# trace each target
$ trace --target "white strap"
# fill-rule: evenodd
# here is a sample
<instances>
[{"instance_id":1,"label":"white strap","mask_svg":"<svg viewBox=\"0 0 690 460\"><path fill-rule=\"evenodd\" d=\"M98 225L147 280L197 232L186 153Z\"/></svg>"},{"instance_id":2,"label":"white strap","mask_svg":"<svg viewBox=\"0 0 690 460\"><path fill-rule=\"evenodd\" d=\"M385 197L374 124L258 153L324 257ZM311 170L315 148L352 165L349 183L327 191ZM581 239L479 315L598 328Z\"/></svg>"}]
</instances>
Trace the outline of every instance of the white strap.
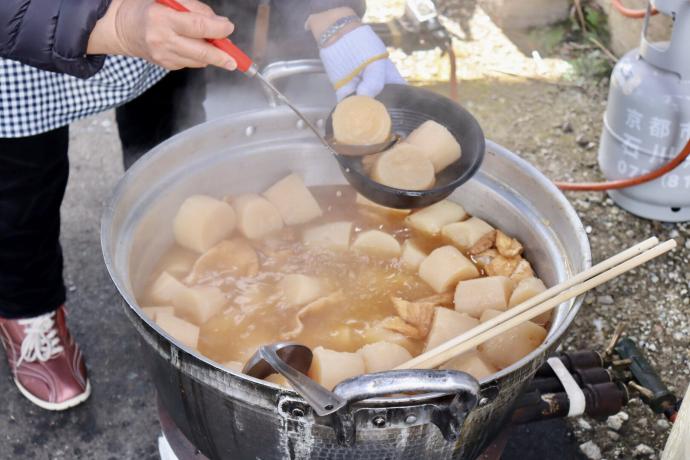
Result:
<instances>
[{"instance_id":1,"label":"white strap","mask_svg":"<svg viewBox=\"0 0 690 460\"><path fill-rule=\"evenodd\" d=\"M568 417L573 417L581 415L585 413L586 405L586 401L584 393L563 363L559 358L553 357L547 360L547 362L553 370L564 388L569 400L569 408Z\"/></svg>"}]
</instances>

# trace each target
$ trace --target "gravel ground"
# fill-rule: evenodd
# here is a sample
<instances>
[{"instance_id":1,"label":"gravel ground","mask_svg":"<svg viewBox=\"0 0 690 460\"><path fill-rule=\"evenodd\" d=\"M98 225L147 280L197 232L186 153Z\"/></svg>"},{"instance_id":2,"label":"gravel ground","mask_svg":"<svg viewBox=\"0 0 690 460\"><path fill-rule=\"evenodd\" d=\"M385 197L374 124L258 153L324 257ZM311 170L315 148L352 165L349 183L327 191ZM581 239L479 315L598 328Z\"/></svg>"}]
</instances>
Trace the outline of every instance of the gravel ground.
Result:
<instances>
[{"instance_id":1,"label":"gravel ground","mask_svg":"<svg viewBox=\"0 0 690 460\"><path fill-rule=\"evenodd\" d=\"M71 135L72 174L63 211L63 234L72 328L89 359L94 395L85 405L63 414L49 414L34 408L19 396L8 377L0 380L0 392L4 395L0 410L0 458L70 459L75 458L156 458L154 440L159 430L155 415L153 391L143 368L130 357L136 354L137 341L120 310L118 298L101 261L98 231L101 206L121 172L118 143L111 113L73 124ZM560 179L600 180L596 159L596 150L606 98L607 81L564 81L570 66L556 56L546 60L546 68L538 69L535 63L494 27L473 2L460 2L465 16L455 18L459 33L470 32L471 39L455 42L460 61L461 101L477 115L488 136L537 165L547 176ZM622 277L587 296L585 304L565 342L566 349L593 348L602 350L615 326L625 321L627 334L641 344L670 387L680 394L690 381L688 348L690 344L690 224L662 224L640 219L616 207L604 194L585 193L568 195L588 229L595 261L602 259L650 235L677 239L680 250ZM505 458L576 458L582 455L592 458L657 458L668 436L669 424L640 403L633 402L613 420L601 421L582 418L567 425L560 421L522 427L513 437ZM446 93L445 72L439 53L431 52L409 56L393 55L407 76ZM384 16L383 7L399 8L400 1L371 0L372 16ZM497 67L526 77L500 76ZM8 376L5 362L0 360L0 375Z\"/></svg>"}]
</instances>

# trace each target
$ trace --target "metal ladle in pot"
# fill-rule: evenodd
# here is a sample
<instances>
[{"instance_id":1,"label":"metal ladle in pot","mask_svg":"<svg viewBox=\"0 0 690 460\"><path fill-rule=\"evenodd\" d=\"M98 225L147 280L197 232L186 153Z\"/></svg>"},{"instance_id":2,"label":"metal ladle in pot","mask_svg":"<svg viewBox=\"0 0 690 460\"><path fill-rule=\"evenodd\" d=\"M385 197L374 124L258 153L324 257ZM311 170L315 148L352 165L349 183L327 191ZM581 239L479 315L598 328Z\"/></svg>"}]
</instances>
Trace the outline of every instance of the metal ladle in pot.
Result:
<instances>
[{"instance_id":1,"label":"metal ladle in pot","mask_svg":"<svg viewBox=\"0 0 690 460\"><path fill-rule=\"evenodd\" d=\"M263 379L277 372L285 377L299 394L304 398L319 416L325 416L336 412L345 406L348 401L339 397L314 381L306 375L312 362L313 354L309 347L293 342L281 342L262 346L247 362L241 372L256 378Z\"/></svg>"},{"instance_id":2,"label":"metal ladle in pot","mask_svg":"<svg viewBox=\"0 0 690 460\"><path fill-rule=\"evenodd\" d=\"M348 182L361 194L372 201L387 207L406 209L426 207L444 199L476 173L483 159L485 144L483 133L478 123L471 114L449 99L435 93L406 85L387 85L378 98L387 108L393 120L393 133L389 142L367 146L351 146L329 142L332 137L331 116L326 124L326 136L286 97L267 79L261 74L253 60L228 39L207 39L208 42L230 55L237 63L237 69L250 77L256 77L295 113L336 158ZM462 157L436 176L436 185L431 189L420 191L403 190L383 185L369 178L362 164L362 155L377 153L391 147L400 137L401 133L406 135L426 120L435 120L450 130L462 147ZM190 11L175 0L155 0L161 4L181 12Z\"/></svg>"}]
</instances>

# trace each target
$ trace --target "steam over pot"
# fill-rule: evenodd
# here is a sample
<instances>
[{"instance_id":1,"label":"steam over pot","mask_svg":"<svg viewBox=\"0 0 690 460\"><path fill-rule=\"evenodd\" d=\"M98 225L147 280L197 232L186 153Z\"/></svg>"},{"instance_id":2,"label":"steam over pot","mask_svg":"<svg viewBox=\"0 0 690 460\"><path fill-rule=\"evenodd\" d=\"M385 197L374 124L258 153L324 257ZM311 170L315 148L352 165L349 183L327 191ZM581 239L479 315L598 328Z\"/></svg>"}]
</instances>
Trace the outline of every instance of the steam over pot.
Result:
<instances>
[{"instance_id":1,"label":"steam over pot","mask_svg":"<svg viewBox=\"0 0 690 460\"><path fill-rule=\"evenodd\" d=\"M134 297L141 292L158 257L173 241L171 222L180 203L191 194L202 193L220 196L233 193L261 191L291 171L300 174L308 185L345 184L338 165L308 131L298 128L296 118L288 109L276 108L233 115L203 124L165 142L132 167L118 185L104 212L101 240L107 268L124 300L125 312L143 340L142 357L153 378L162 404L180 429L200 451L211 458L264 459L342 458L401 459L440 458L471 459L476 457L500 429L515 399L548 354L554 350L579 309L581 298L560 306L546 340L538 349L514 365L481 382L479 404L463 419L457 398L437 393L396 399L375 398L352 404L348 416L355 435L351 447L337 440L335 428L341 422L315 416L297 393L226 370L203 356L180 346L143 314ZM590 254L586 234L578 217L563 195L537 170L502 147L488 141L485 161L477 176L450 195L470 212L515 235L525 246L527 256L544 282L552 285L590 266ZM453 420L459 421L456 441L438 427L453 429ZM305 110L314 119L326 117L326 108Z\"/></svg>"}]
</instances>

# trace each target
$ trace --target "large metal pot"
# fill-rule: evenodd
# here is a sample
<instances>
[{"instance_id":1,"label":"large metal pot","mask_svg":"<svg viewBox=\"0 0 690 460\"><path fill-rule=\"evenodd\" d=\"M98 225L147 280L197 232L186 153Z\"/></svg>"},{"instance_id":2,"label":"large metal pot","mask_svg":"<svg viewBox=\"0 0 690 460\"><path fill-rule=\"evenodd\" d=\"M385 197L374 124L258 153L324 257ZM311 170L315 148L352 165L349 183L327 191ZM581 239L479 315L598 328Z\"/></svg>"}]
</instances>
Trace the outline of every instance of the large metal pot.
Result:
<instances>
[{"instance_id":1,"label":"large metal pot","mask_svg":"<svg viewBox=\"0 0 690 460\"><path fill-rule=\"evenodd\" d=\"M285 108L272 108L217 119L180 134L154 149L124 176L106 207L102 225L102 247L109 272L125 302L125 311L143 340L143 359L151 374L162 403L178 427L200 451L212 458L254 459L359 458L380 459L475 458L495 435L510 412L511 405L549 352L554 350L579 309L581 299L560 306L545 343L520 362L481 382L478 406L466 414L457 415L457 398L437 393L393 399L376 398L351 405L348 414L355 440L349 447L336 437L337 420L317 417L296 393L225 369L194 351L180 346L143 314L134 297L141 291L156 260L173 240L171 221L180 203L190 194L203 193L219 196L230 193L261 191L290 171L301 174L308 185L345 183L337 164ZM586 234L574 210L560 192L534 168L499 145L488 142L486 158L480 172L451 196L470 212L517 236L526 247L526 255L547 284L555 284L590 266L590 254ZM306 113L316 119L326 115L326 109L306 109Z\"/></svg>"}]
</instances>

